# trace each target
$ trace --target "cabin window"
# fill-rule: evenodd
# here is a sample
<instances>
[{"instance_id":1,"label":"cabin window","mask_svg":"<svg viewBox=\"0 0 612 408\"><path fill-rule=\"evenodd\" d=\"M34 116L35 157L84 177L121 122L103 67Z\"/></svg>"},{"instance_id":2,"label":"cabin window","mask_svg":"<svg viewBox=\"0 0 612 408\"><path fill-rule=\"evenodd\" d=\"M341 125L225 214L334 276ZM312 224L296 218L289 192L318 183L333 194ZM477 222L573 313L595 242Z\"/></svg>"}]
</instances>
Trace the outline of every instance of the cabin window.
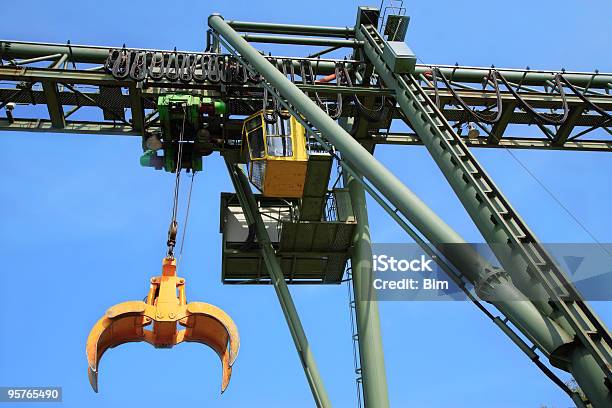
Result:
<instances>
[{"instance_id":1,"label":"cabin window","mask_svg":"<svg viewBox=\"0 0 612 408\"><path fill-rule=\"evenodd\" d=\"M279 114L277 121L273 123L266 123L267 154L270 156L279 157L293 157L293 149L291 137L291 126L290 117L284 118Z\"/></svg>"},{"instance_id":2,"label":"cabin window","mask_svg":"<svg viewBox=\"0 0 612 408\"><path fill-rule=\"evenodd\" d=\"M263 136L263 127L255 130L248 133L248 141L251 159L263 158L265 154L265 150Z\"/></svg>"},{"instance_id":3,"label":"cabin window","mask_svg":"<svg viewBox=\"0 0 612 408\"><path fill-rule=\"evenodd\" d=\"M292 157L293 155L292 141L290 136L267 136L267 150L269 156L280 157Z\"/></svg>"},{"instance_id":4,"label":"cabin window","mask_svg":"<svg viewBox=\"0 0 612 408\"><path fill-rule=\"evenodd\" d=\"M265 161L254 161L250 163L250 181L262 192L264 187L264 182L266 163Z\"/></svg>"}]
</instances>

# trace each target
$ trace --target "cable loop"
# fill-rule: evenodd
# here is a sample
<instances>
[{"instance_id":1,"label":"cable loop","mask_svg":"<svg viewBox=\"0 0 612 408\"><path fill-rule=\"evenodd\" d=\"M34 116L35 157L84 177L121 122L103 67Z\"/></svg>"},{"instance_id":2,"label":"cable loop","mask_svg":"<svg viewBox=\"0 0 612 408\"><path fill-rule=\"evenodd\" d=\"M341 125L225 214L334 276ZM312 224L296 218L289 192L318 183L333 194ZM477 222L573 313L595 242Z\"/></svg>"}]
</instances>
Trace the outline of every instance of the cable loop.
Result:
<instances>
[{"instance_id":1,"label":"cable loop","mask_svg":"<svg viewBox=\"0 0 612 408\"><path fill-rule=\"evenodd\" d=\"M469 107L458 94L438 67L434 67L432 70L432 80L434 85L435 101L436 106L440 109L440 101L437 77L439 75L448 90L461 107L473 117L476 122L482 122L490 124L497 123L501 117L503 108L501 94L497 77L499 74L496 70L492 69L484 80L483 83L483 91L487 84L492 82L496 95L496 112L487 112L474 110Z\"/></svg>"},{"instance_id":2,"label":"cable loop","mask_svg":"<svg viewBox=\"0 0 612 408\"><path fill-rule=\"evenodd\" d=\"M593 103L585 94L581 92L573 85L559 72L555 77L556 80L565 84L573 93L593 110L597 112L608 120L612 119L612 115L608 113L602 108Z\"/></svg>"},{"instance_id":3,"label":"cable loop","mask_svg":"<svg viewBox=\"0 0 612 408\"><path fill-rule=\"evenodd\" d=\"M498 71L497 73L498 77L511 94L515 97L524 110L531 114L542 124L559 125L563 124L566 120L569 113L569 109L566 96L560 80L558 76L555 76L555 84L561 97L563 109L563 113L559 119L559 114L551 114L539 112L527 103L511 85Z\"/></svg>"}]
</instances>

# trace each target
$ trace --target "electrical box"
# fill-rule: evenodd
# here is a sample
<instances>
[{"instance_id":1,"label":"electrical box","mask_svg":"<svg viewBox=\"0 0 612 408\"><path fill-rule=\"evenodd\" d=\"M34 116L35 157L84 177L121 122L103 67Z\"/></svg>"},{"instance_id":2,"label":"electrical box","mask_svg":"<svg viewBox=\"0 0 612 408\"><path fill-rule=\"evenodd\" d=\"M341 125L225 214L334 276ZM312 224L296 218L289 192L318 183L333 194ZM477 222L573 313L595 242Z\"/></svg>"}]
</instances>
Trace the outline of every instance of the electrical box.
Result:
<instances>
[{"instance_id":1,"label":"electrical box","mask_svg":"<svg viewBox=\"0 0 612 408\"><path fill-rule=\"evenodd\" d=\"M383 59L392 71L399 74L407 74L414 73L416 62L416 56L406 43L399 41L387 41L383 50Z\"/></svg>"}]
</instances>

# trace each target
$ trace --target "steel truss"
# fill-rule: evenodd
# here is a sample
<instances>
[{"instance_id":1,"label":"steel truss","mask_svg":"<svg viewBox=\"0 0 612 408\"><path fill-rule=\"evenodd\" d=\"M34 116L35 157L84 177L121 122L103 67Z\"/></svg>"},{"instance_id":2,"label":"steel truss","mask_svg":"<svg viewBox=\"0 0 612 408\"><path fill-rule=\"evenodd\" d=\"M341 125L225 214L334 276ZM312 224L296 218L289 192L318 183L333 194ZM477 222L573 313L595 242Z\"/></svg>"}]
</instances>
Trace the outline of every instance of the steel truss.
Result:
<instances>
[{"instance_id":1,"label":"steel truss","mask_svg":"<svg viewBox=\"0 0 612 408\"><path fill-rule=\"evenodd\" d=\"M76 129L86 129L87 133L138 134L159 131L159 125L155 113L157 95L170 89L174 90L221 95L229 101L229 115L249 115L260 108L262 90L256 81L232 82L196 80L193 75L181 75L183 61L194 62L197 55L222 59L228 58L217 52L198 53L166 50L146 50L8 41L0 41L0 109L5 108L6 118L0 118L0 130L26 131L53 128L54 132L74 133ZM417 65L415 77L429 98L436 101L444 117L455 127L467 146L545 149L609 151L612 147L611 115L612 107L612 74L518 70L451 66L435 66ZM374 106L381 106L381 113L369 124L365 142L372 144L423 144L415 131L399 132L390 129L394 119L404 119L396 104L395 91L381 82L367 83L339 81L333 84L321 81L326 75L335 74L338 69L345 69L352 75L366 71L369 64L365 61L273 56L267 58L302 89L330 110L340 108L340 117L365 116L357 99L371 98ZM167 74L158 79L143 78L129 72L138 62L138 55L150 58L157 54L167 65ZM113 52L133 55L124 70L113 73L109 58ZM74 119L83 108L95 111L92 115L101 119L84 124L82 120ZM543 123L542 117L562 117L566 114L562 124ZM500 113L494 123L479 121L480 115ZM560 73L563 79L561 93L554 79ZM479 129L482 136L464 132L467 127ZM35 105L47 106L47 113L30 108ZM497 85L492 84L492 71L497 73ZM248 23L234 22L239 27L250 27ZM352 31L342 29L343 35L352 36ZM287 32L299 32L300 26Z\"/></svg>"}]
</instances>

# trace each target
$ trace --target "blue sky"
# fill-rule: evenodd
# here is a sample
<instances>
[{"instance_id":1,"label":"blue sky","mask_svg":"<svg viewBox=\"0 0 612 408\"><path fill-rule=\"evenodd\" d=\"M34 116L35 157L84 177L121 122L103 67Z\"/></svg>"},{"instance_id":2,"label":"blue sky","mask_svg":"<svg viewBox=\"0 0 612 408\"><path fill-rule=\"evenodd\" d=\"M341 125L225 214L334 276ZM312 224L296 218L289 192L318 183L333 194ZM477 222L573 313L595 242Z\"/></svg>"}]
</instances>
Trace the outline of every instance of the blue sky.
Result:
<instances>
[{"instance_id":1,"label":"blue sky","mask_svg":"<svg viewBox=\"0 0 612 408\"><path fill-rule=\"evenodd\" d=\"M5 283L0 286L0 321L5 322L0 339L0 386L63 386L65 407L161 406L170 403L220 407L312 407L312 399L272 287L228 287L220 284L219 192L232 190L220 157L205 158L203 172L197 176L181 275L187 279L187 299L209 302L222 307L234 318L241 332L242 346L228 391L219 397L221 366L213 351L199 345L185 344L170 350L156 350L146 344L127 344L108 352L101 363L100 394L92 393L86 377L85 340L92 325L112 304L144 297L150 277L159 273L171 203L172 175L139 167L140 141L136 138L82 135L3 133L0 137L2 151L0 201L3 217L0 225ZM393 407L511 407L570 407L569 399L545 377L470 304L463 302L387 302L380 305L390 397ZM431 3L406 1L412 19L407 41L423 62L430 63L554 69L612 71L610 51L612 5L605 1L568 2L561 8L556 1L516 1L512 3L484 1ZM216 10L229 19L327 25L353 25L358 1L313 2L206 1L145 2L23 1L3 21L0 36L6 39L73 43L154 48L203 49L207 16ZM612 222L610 215L612 156L601 153L515 151L516 155L601 242L612 242ZM338 407L355 407L355 391L346 286L309 286L290 288L332 401ZM478 158L543 242L592 242L590 238L505 150L478 150ZM483 240L423 147L379 147L376 156L470 242ZM405 235L371 202L370 217L375 242L407 242ZM608 302L593 305L607 323L612 323L612 307Z\"/></svg>"}]
</instances>

